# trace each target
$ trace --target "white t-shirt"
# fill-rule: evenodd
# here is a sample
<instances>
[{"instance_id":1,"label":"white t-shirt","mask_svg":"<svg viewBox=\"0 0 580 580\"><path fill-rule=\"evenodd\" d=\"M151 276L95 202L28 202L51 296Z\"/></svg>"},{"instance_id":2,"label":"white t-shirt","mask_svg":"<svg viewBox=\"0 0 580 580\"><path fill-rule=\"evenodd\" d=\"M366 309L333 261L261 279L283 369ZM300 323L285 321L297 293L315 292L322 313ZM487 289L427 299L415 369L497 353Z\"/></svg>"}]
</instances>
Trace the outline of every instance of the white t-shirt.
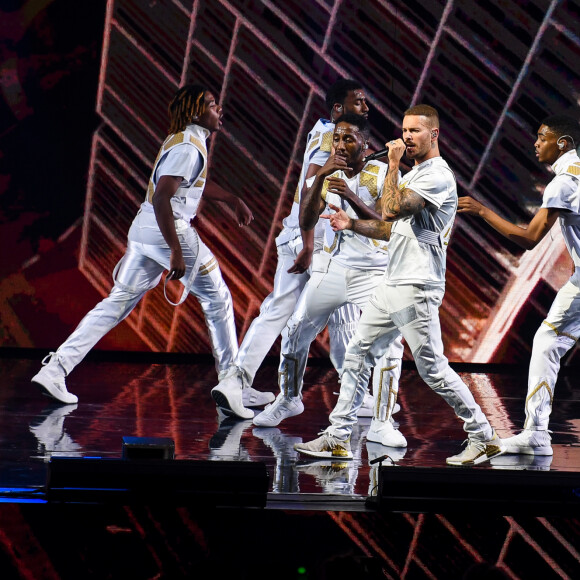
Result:
<instances>
[{"instance_id":1,"label":"white t-shirt","mask_svg":"<svg viewBox=\"0 0 580 580\"><path fill-rule=\"evenodd\" d=\"M580 264L580 159L575 150L571 150L559 158L552 166L556 175L545 188L543 196L542 208L549 208L560 209L559 220L565 243L574 263L576 270L576 275L572 280L575 284L580 286L580 276L579 272Z\"/></svg>"},{"instance_id":2,"label":"white t-shirt","mask_svg":"<svg viewBox=\"0 0 580 580\"><path fill-rule=\"evenodd\" d=\"M331 255L331 259L345 268L369 270L385 270L389 260L386 243L368 238L349 230L333 232L327 219L322 221L325 228L324 250ZM344 179L348 187L368 206L374 209L377 202L381 197L388 165L377 161L372 161L364 166L361 172L350 178L342 171L333 172L332 176ZM322 189L322 196L327 204L327 209L322 213L334 213L328 208L328 203L342 208L353 220L360 218L349 203L336 194L328 191L325 183ZM307 186L311 187L315 179L314 175L306 182Z\"/></svg>"},{"instance_id":3,"label":"white t-shirt","mask_svg":"<svg viewBox=\"0 0 580 580\"><path fill-rule=\"evenodd\" d=\"M457 194L455 178L447 163L440 157L435 157L415 166L399 180L399 189L410 189L425 199L429 204L418 214L394 222L389 243L389 261L387 285L411 284L444 286L446 269L446 251L457 208ZM421 240L430 239L431 243Z\"/></svg>"}]
</instances>

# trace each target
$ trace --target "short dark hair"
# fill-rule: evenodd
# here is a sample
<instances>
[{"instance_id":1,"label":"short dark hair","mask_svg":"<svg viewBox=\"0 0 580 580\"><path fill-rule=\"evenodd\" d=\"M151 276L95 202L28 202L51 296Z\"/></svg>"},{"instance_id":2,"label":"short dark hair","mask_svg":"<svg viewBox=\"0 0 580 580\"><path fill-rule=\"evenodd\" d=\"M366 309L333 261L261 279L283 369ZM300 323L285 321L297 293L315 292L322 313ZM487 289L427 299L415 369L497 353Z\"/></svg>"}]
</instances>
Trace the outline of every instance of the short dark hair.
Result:
<instances>
[{"instance_id":1,"label":"short dark hair","mask_svg":"<svg viewBox=\"0 0 580 580\"><path fill-rule=\"evenodd\" d=\"M362 89L361 83L351 79L340 79L333 84L327 91L325 101L328 112L332 109L335 103L344 104L348 91L353 91L358 89Z\"/></svg>"},{"instance_id":2,"label":"short dark hair","mask_svg":"<svg viewBox=\"0 0 580 580\"><path fill-rule=\"evenodd\" d=\"M351 113L346 113L341 116L335 121L335 127L340 123L347 123L356 126L365 139L368 140L370 136L370 125L368 121L364 116Z\"/></svg>"},{"instance_id":3,"label":"short dark hair","mask_svg":"<svg viewBox=\"0 0 580 580\"><path fill-rule=\"evenodd\" d=\"M412 115L423 116L427 117L432 127L439 128L439 116L438 112L434 107L424 104L418 104L408 109L404 112L404 116Z\"/></svg>"},{"instance_id":4,"label":"short dark hair","mask_svg":"<svg viewBox=\"0 0 580 580\"><path fill-rule=\"evenodd\" d=\"M573 138L573 147L575 148L580 145L580 125L577 119L566 115L553 115L542 120L541 124L547 126L558 138L566 136Z\"/></svg>"}]
</instances>

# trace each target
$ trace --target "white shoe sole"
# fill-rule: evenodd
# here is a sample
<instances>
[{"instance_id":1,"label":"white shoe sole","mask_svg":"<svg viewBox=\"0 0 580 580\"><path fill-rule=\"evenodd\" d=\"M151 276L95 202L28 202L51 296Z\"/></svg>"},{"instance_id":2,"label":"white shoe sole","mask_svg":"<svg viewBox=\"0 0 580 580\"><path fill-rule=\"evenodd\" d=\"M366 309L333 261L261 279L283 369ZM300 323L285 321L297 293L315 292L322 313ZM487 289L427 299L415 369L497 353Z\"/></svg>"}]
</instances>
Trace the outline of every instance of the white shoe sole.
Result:
<instances>
[{"instance_id":1,"label":"white shoe sole","mask_svg":"<svg viewBox=\"0 0 580 580\"><path fill-rule=\"evenodd\" d=\"M378 434L374 432L369 431L366 436L367 441L375 442L387 447L398 448L407 448L407 442L403 435L397 436L390 438L383 438Z\"/></svg>"},{"instance_id":2,"label":"white shoe sole","mask_svg":"<svg viewBox=\"0 0 580 580\"><path fill-rule=\"evenodd\" d=\"M237 405L235 401L231 401L225 393L220 390L218 385L211 390L211 395L219 409L226 415L232 417L237 417L243 419L251 419L255 416L253 411L244 407L241 403L241 391L240 394L240 403Z\"/></svg>"},{"instance_id":3,"label":"white shoe sole","mask_svg":"<svg viewBox=\"0 0 580 580\"><path fill-rule=\"evenodd\" d=\"M64 393L59 389L50 381L38 377L40 373L39 373L31 379L32 383L39 387L43 395L47 396L64 404L76 404L78 401L78 396L68 392Z\"/></svg>"}]
</instances>

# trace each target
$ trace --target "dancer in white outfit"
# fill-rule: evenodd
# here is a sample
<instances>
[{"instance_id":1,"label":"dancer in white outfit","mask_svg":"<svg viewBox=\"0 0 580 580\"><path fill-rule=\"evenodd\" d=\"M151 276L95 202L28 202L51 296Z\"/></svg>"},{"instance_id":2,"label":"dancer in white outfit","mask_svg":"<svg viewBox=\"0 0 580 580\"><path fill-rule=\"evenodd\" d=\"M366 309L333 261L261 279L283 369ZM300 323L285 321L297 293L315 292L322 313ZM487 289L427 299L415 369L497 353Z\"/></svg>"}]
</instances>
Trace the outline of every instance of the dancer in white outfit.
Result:
<instances>
[{"instance_id":1,"label":"dancer in white outfit","mask_svg":"<svg viewBox=\"0 0 580 580\"><path fill-rule=\"evenodd\" d=\"M468 445L462 453L447 459L447 463L454 465L474 465L501 453L500 441L468 388L450 367L443 351L438 310L444 295L446 263L446 250L456 212L457 200L455 177L440 155L438 147L439 123L437 110L425 105L419 105L406 111L403 121L403 137L389 143L389 167L380 204L383 220L367 221L354 219L341 210L330 219L335 231L352 232L378 239L389 239L389 264L387 273L363 312L354 337L348 345L341 382L339 399L330 417L331 424L316 440L295 446L297 451L315 457L351 459L350 438L370 368L374 360L391 345L400 332L411 349L419 373L423 380L453 408L468 434ZM400 181L397 171L404 151L416 164Z\"/></svg>"},{"instance_id":2,"label":"dancer in white outfit","mask_svg":"<svg viewBox=\"0 0 580 580\"><path fill-rule=\"evenodd\" d=\"M281 333L293 312L299 297L311 273L310 267L313 256L321 250L324 229L321 223L309 232L302 232L299 225L299 205L304 183L324 165L331 153L334 120L344 113L351 113L367 117L369 112L364 91L358 82L350 79L340 79L329 88L326 97L326 104L331 119L319 119L308 134L300 176L290 214L283 221L283 228L276 240L278 258L272 292L263 300L259 316L252 322L241 343L235 363L236 368L222 378L222 386L243 385L243 402L246 407L258 407L274 401L274 393L257 391L252 386L256 373L275 341ZM353 334L360 315L359 307L350 302L332 312L328 323L331 361L340 374L346 346ZM373 378L373 392L379 392L382 385L390 385L392 394L397 391L400 372L400 361L381 360ZM373 397L369 395L365 400L366 404L359 413L369 416L373 415Z\"/></svg>"},{"instance_id":3,"label":"dancer in white outfit","mask_svg":"<svg viewBox=\"0 0 580 580\"><path fill-rule=\"evenodd\" d=\"M580 159L575 148L580 144L580 128L577 120L567 116L555 115L545 119L539 128L535 144L536 156L541 163L550 164L555 175L545 189L541 208L526 227L517 226L505 220L471 197L460 197L458 211L481 217L496 230L526 250L534 248L545 236L558 218L568 251L574 264L574 271L568 282L560 289L545 319L535 334L530 362L525 410L524 430L519 434L503 440L506 452L532 455L549 456L553 454L548 426L561 359L574 345L580 336Z\"/></svg>"},{"instance_id":4,"label":"dancer in white outfit","mask_svg":"<svg viewBox=\"0 0 580 580\"><path fill-rule=\"evenodd\" d=\"M191 292L199 300L208 328L218 375L223 377L233 365L238 349L231 295L223 280L217 261L190 223L196 212L204 190L207 172L206 138L221 128L222 109L210 92L201 86L188 85L178 90L169 105L170 125L169 133L160 150L151 174L146 197L129 230L126 252L113 273L114 285L109 295L85 316L71 336L43 362L44 366L32 379L48 395L65 404L77 403L77 397L66 389L65 377L77 366L96 343L131 312L147 291L158 285L164 270L169 270L165 280L178 279L185 285L182 300ZM243 407L241 389L212 392L212 396L225 413L243 418L253 417L252 411ZM238 223L247 225L254 218L242 200L224 191L213 190L204 197L227 203L235 209Z\"/></svg>"},{"instance_id":5,"label":"dancer in white outfit","mask_svg":"<svg viewBox=\"0 0 580 580\"><path fill-rule=\"evenodd\" d=\"M305 286L294 312L283 332L281 363L279 369L280 393L275 402L254 418L254 425L276 427L282 420L303 413L302 386L310 344L325 325L334 309L348 302L354 303L361 309L365 307L374 289L382 278L389 259L386 245L349 232L336 234L328 227L325 232L324 251L318 254L314 263L312 276ZM365 163L364 159L369 133L368 121L361 117L346 113L337 122L333 136L334 153L307 183L308 187L303 194L300 211L300 226L307 231L316 226L320 214L329 202L333 208L343 204L350 217L364 215L363 205L367 214L379 217L373 209L381 196L388 165L373 161ZM406 445L404 437L388 422L397 396L389 383L386 393L375 393L376 398L383 400L384 415L376 417L387 424L394 442L400 446ZM402 354L402 342L395 341L389 357L398 363Z\"/></svg>"}]
</instances>

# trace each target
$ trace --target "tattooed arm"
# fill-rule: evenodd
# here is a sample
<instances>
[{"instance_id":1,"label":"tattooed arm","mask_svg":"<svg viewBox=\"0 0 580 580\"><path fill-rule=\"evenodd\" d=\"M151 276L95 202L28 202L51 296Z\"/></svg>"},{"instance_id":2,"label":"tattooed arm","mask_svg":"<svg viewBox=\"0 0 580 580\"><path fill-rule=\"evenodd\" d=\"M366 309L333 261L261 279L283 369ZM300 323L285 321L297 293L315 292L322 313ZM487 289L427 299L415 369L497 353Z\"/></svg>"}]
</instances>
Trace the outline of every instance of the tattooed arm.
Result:
<instances>
[{"instance_id":1,"label":"tattooed arm","mask_svg":"<svg viewBox=\"0 0 580 580\"><path fill-rule=\"evenodd\" d=\"M381 220L372 219L368 220L360 219L353 219L349 217L344 210L329 203L329 208L335 211L335 214L323 214L319 217L329 220L333 231L347 230L351 230L363 236L375 239L389 241L392 224Z\"/></svg>"},{"instance_id":2,"label":"tattooed arm","mask_svg":"<svg viewBox=\"0 0 580 580\"><path fill-rule=\"evenodd\" d=\"M406 217L416 214L425 208L427 203L425 199L412 190L407 188L400 190L398 186L398 178L400 161L405 151L405 146L401 138L389 144L389 167L386 178L384 183L382 196L377 205L381 212L383 219L388 222L393 222Z\"/></svg>"}]
</instances>

